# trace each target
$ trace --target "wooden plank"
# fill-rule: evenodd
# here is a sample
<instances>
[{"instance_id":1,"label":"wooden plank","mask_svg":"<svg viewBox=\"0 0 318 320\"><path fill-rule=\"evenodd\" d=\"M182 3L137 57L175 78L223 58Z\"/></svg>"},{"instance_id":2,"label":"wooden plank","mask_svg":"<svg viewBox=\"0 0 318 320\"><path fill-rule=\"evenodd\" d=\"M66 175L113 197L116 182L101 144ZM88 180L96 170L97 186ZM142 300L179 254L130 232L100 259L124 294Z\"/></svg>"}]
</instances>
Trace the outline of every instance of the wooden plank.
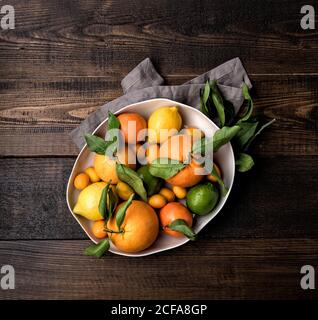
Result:
<instances>
[{"instance_id":1,"label":"wooden plank","mask_svg":"<svg viewBox=\"0 0 318 320\"><path fill-rule=\"evenodd\" d=\"M0 31L0 78L27 78L71 76L110 76L119 79L140 61L149 56L156 63L160 62L160 69L165 74L197 74L236 56L241 57L250 73L307 73L318 72L318 60L312 58L318 55L317 33L300 29L300 9L303 4L296 0L278 2L274 0L234 2L230 0L220 2L207 0L199 1L192 0L176 1L172 4L170 0L155 1L143 0L128 2L124 0L112 1L82 0L78 1L38 0L23 1L7 0L7 4L14 4L16 15L16 30Z\"/></svg>"},{"instance_id":2,"label":"wooden plank","mask_svg":"<svg viewBox=\"0 0 318 320\"><path fill-rule=\"evenodd\" d=\"M253 171L245 175L237 175L234 186L227 205L217 217L208 225L200 235L199 244L209 239L239 237L263 238L306 237L317 237L318 217L317 213L318 201L318 186L317 157L270 157L268 158L255 158L256 166ZM0 239L85 239L86 236L67 209L65 197L66 185L74 160L73 158L2 158L0 162L0 206L1 210L0 221Z\"/></svg>"},{"instance_id":3,"label":"wooden plank","mask_svg":"<svg viewBox=\"0 0 318 320\"><path fill-rule=\"evenodd\" d=\"M306 264L318 265L318 239L235 239L217 240L187 244L177 249L138 259L128 258L111 254L99 259L83 256L83 249L90 243L86 241L0 241L0 263L14 265L16 277L16 290L0 290L0 299L167 299L309 299L318 298L317 290L302 290L300 286L300 267Z\"/></svg>"},{"instance_id":4,"label":"wooden plank","mask_svg":"<svg viewBox=\"0 0 318 320\"><path fill-rule=\"evenodd\" d=\"M74 156L78 153L68 134L73 129L91 112L106 102L120 96L120 84L107 78L87 78L66 78L50 80L0 80L1 95L0 106L0 156L45 156L49 155ZM253 153L260 155L318 155L318 121L317 104L318 91L317 86L318 76L267 76L253 76L255 103L256 114L265 119L276 118L277 122L258 140L259 144ZM177 77L168 79L170 83L185 81L186 78Z\"/></svg>"}]
</instances>

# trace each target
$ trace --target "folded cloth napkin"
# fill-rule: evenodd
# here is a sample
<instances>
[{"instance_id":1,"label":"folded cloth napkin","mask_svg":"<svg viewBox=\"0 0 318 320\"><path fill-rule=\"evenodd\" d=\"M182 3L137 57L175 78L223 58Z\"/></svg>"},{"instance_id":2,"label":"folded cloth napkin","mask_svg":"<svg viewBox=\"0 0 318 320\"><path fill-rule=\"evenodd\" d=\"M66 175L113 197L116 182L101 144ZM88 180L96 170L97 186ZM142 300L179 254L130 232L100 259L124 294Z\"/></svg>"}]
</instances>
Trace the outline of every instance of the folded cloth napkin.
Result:
<instances>
[{"instance_id":1,"label":"folded cloth napkin","mask_svg":"<svg viewBox=\"0 0 318 320\"><path fill-rule=\"evenodd\" d=\"M165 98L173 100L198 108L200 104L200 89L204 87L206 80L217 80L219 88L226 100L232 102L237 113L244 100L241 88L244 81L250 89L252 86L247 74L239 58L235 58L181 85L175 86L165 86L163 78L158 74L149 58L147 58L138 65L122 80L121 84L124 95L102 106L96 111L88 116L79 126L71 132L71 138L80 150L85 144L84 134L88 133L92 133L95 129L104 119L108 117L108 111L114 112L130 104L135 103L154 98Z\"/></svg>"}]
</instances>

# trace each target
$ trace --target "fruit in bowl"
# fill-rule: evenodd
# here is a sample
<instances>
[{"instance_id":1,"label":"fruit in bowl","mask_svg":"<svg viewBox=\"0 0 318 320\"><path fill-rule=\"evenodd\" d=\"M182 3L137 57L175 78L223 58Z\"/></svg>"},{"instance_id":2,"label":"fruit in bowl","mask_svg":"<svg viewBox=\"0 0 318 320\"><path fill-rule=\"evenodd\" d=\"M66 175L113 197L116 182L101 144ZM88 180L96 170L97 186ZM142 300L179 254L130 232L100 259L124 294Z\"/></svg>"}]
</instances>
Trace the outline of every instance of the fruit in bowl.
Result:
<instances>
[{"instance_id":1,"label":"fruit in bowl","mask_svg":"<svg viewBox=\"0 0 318 320\"><path fill-rule=\"evenodd\" d=\"M125 107L114 114L110 113L108 118L98 127L92 135L86 135L87 146L83 148L74 166L68 185L68 203L72 213L92 240L96 242L85 253L97 256L101 249L129 256L141 256L176 247L190 240L195 240L198 232L219 212L226 200L228 192L221 194L220 183L224 186L223 191L231 188L234 176L234 159L232 149L225 139L219 151L214 153L208 148L218 127L197 109L166 99L153 99ZM78 176L90 172L87 187L77 188L76 182ZM217 172L213 168L212 161L221 169ZM197 197L195 188L202 189ZM107 135L114 130L120 133Z\"/></svg>"}]
</instances>

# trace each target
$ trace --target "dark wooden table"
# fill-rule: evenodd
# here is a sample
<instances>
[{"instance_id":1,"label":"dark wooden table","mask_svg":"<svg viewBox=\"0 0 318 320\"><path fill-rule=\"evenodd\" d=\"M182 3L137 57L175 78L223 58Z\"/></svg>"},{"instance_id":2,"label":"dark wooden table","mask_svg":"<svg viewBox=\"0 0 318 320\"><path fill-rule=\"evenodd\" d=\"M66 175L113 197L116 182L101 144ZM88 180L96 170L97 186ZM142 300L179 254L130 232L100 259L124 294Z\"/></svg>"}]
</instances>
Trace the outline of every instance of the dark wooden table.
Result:
<instances>
[{"instance_id":1,"label":"dark wooden table","mask_svg":"<svg viewBox=\"0 0 318 320\"><path fill-rule=\"evenodd\" d=\"M318 30L301 30L300 23L302 1L229 1L116 0L112 1L5 0L0 3L13 4L16 14L16 30L0 31L0 239L0 265L12 264L16 273L16 290L0 290L0 298L39 299L71 299L75 298L110 299L180 298L191 299L265 298L276 299L318 298L317 290L302 290L300 286L300 267L309 263L318 269L318 86ZM110 254L101 260L86 257L82 254L89 241L67 209L65 195L67 179L78 152L68 135L86 116L103 104L121 95L120 81L133 67L146 57L150 57L169 84L179 84L237 55L241 58L253 82L256 112L265 119L275 117L278 121L263 134L253 152L257 166L249 173L236 178L235 187L225 208L202 232L198 241L167 252L139 259L127 258Z\"/></svg>"}]
</instances>

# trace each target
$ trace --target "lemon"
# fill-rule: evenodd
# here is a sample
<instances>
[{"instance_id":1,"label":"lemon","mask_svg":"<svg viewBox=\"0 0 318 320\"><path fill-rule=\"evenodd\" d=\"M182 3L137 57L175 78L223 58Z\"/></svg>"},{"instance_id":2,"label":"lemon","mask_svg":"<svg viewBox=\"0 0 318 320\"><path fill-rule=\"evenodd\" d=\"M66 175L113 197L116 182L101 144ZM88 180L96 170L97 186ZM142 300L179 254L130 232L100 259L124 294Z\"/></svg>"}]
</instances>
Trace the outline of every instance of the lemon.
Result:
<instances>
[{"instance_id":1,"label":"lemon","mask_svg":"<svg viewBox=\"0 0 318 320\"><path fill-rule=\"evenodd\" d=\"M73 212L82 216L90 220L94 221L104 219L99 212L98 207L101 195L103 190L107 184L104 182L97 182L92 184L91 184L81 191L78 198L77 202L73 210Z\"/></svg>"},{"instance_id":2,"label":"lemon","mask_svg":"<svg viewBox=\"0 0 318 320\"><path fill-rule=\"evenodd\" d=\"M168 137L177 133L181 129L182 121L181 115L179 113L177 107L163 107L156 110L151 114L148 120L148 138L150 143L161 143L168 139Z\"/></svg>"}]
</instances>

